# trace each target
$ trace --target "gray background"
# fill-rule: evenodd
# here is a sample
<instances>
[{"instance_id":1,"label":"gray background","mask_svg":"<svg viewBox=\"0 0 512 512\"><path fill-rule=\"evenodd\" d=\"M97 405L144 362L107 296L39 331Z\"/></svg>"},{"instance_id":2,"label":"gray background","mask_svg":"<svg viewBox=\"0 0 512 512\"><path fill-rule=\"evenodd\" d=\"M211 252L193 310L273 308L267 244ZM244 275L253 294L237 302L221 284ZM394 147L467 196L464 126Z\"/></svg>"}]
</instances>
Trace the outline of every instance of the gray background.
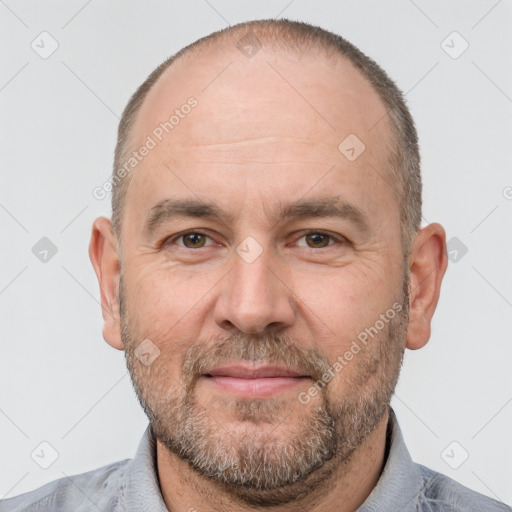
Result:
<instances>
[{"instance_id":1,"label":"gray background","mask_svg":"<svg viewBox=\"0 0 512 512\"><path fill-rule=\"evenodd\" d=\"M133 456L147 422L132 390L122 353L111 348L102 340L98 287L87 252L92 220L99 215L109 215L109 198L96 201L91 192L110 175L118 118L130 95L156 65L183 46L212 31L244 20L282 16L314 23L345 36L383 66L405 92L420 134L423 161L425 222L441 221L447 231L452 259L444 281L430 343L423 350L408 353L393 403L413 458L485 494L512 504L512 375L511 368L512 247L511 224L512 200L512 67L512 1L435 2L419 1L252 1L196 0L188 2L78 1L38 3L8 0L0 2L2 60L0 81L2 186L0 190L1 255L0 294L2 344L0 420L0 495L13 496L59 478ZM48 237L59 251L42 262L31 250L42 237ZM46 30L60 46L45 60L31 46L33 41L39 52L51 50L52 39L38 34ZM60 454L47 470L40 467L54 460L46 441Z\"/></svg>"}]
</instances>

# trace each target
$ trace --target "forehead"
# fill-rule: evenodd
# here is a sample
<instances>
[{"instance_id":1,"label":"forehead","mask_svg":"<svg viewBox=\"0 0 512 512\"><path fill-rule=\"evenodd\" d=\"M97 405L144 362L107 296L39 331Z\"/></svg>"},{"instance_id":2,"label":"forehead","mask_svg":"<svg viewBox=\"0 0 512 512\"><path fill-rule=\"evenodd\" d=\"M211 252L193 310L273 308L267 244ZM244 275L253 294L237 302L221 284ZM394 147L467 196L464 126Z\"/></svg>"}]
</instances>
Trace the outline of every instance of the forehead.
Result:
<instances>
[{"instance_id":1,"label":"forehead","mask_svg":"<svg viewBox=\"0 0 512 512\"><path fill-rule=\"evenodd\" d=\"M253 135L283 137L288 136L313 138L315 131L317 141L336 142L351 130L359 132L360 137L372 143L389 134L387 119L382 119L386 112L386 108L370 84L347 58L327 58L324 54L301 56L292 52L262 49L252 58L247 58L235 47L225 46L219 48L194 52L179 59L168 68L149 92L138 114L134 130L136 139L151 132L159 122L164 121L191 96L197 99L199 108L193 112L197 122L180 123L180 129L174 129L171 137L174 148L184 144L204 144L222 142L224 138L231 142L234 134L228 130L234 126L246 129ZM239 135L242 139L245 134L243 130Z\"/></svg>"},{"instance_id":2,"label":"forehead","mask_svg":"<svg viewBox=\"0 0 512 512\"><path fill-rule=\"evenodd\" d=\"M262 49L253 58L248 58L235 47L192 54L174 63L161 77L148 94L137 116L132 133L132 146L135 150L151 137L156 144L132 174L125 204L131 201L135 209L150 208L170 191L180 190L187 195L216 196L212 198L229 202L231 197L241 186L264 203L287 194L302 194L315 182L321 187L336 187L342 181L348 185L374 189L364 200L369 203L379 187L387 190L380 194L384 202L393 199L389 185L382 178L391 140L385 106L365 78L345 59L328 59L323 56L300 56L292 53ZM193 97L194 108L184 108ZM362 150L361 156L356 159L349 158ZM337 173L327 173L334 165Z\"/></svg>"}]
</instances>

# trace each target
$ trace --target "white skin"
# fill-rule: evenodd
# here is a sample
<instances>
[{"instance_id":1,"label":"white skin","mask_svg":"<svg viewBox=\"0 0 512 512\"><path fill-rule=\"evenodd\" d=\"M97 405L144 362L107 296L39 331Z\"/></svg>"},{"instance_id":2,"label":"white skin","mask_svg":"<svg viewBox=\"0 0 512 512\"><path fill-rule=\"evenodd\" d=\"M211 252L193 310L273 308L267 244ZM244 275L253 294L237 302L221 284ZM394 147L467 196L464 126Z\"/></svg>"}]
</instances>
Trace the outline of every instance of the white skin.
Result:
<instances>
[{"instance_id":1,"label":"white skin","mask_svg":"<svg viewBox=\"0 0 512 512\"><path fill-rule=\"evenodd\" d=\"M235 50L212 51L179 61L166 71L146 98L132 131L132 149L138 148L155 127L193 95L199 105L135 168L125 201L120 247L112 234L109 220L102 217L94 222L89 253L100 284L104 322L103 337L113 347L133 353L122 336L119 306L120 259L122 254L124 304L134 345L149 337L161 352L152 366L135 369L140 381L160 401L183 380L183 358L191 346L233 336L265 336L270 330L288 338L302 351L311 348L332 363L347 351L359 332L372 325L400 298L403 282L403 257L398 197L390 182L381 178L390 140L390 129L385 113L385 107L365 79L345 60L335 65L321 57L309 58L263 49L250 59ZM321 402L320 393L304 405L296 396L312 387L312 378L296 379L296 383L263 396L216 386L206 377L195 384L194 395L212 424L228 434L217 440L227 452L247 434L280 444L294 435ZM347 460L335 466L323 485L296 500L268 506L267 510L353 511L361 505L377 483L383 466L388 416L387 410ZM400 348L419 349L429 341L431 320L438 301L442 279L446 269L445 232L439 224L430 224L419 231L406 264L410 279L409 314ZM259 507L244 501L212 479L202 476L157 438L158 473L164 502L171 511L255 510ZM376 393L396 368L379 368L374 377L360 383L366 365L378 360L378 341L353 359L329 384L326 393L332 402ZM335 195L363 211L369 224L367 232L348 218L279 219L275 212L282 203ZM182 217L165 222L149 235L143 231L144 222L153 205L166 198L212 201L232 217L228 219ZM240 418L231 406L235 398L244 403L280 401L281 407L272 418ZM353 132L366 144L366 150L352 163L338 151L339 142ZM164 247L162 241L189 229L207 235L204 247L186 247L183 237ZM235 250L249 236L257 241L263 253L249 264ZM317 229L332 235L326 247L316 247L306 233ZM232 62L214 81L210 82L228 63Z\"/></svg>"}]
</instances>

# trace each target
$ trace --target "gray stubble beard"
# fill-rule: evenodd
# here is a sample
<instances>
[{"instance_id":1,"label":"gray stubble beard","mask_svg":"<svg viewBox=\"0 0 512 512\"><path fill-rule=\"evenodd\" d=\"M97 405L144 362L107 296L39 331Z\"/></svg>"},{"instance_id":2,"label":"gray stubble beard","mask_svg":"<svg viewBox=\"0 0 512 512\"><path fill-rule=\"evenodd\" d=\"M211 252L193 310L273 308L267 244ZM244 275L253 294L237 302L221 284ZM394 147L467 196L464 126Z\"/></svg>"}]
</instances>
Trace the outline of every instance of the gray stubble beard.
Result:
<instances>
[{"instance_id":1,"label":"gray stubble beard","mask_svg":"<svg viewBox=\"0 0 512 512\"><path fill-rule=\"evenodd\" d=\"M380 348L372 351L368 347L356 356L359 365L357 377L335 404L330 397L328 385L320 391L320 404L312 406L295 433L285 439L275 433L286 424L288 402L274 399L247 402L243 400L220 400L217 405L226 406L245 427L241 432L233 433L210 417L207 413L216 403L201 404L195 393L199 370L212 367L219 361L230 358L254 361L281 362L319 376L330 364L319 351L299 349L288 337L271 334L259 338L238 334L209 345L193 345L184 357L182 368L184 379L180 386L167 370L162 357L157 358L149 368L143 366L134 355L135 343L121 306L121 321L127 364L138 399L150 421L153 432L169 452L186 461L195 472L247 505L264 507L289 503L303 497L314 489L326 484L334 472L340 474L353 453L374 430L386 413L397 382L403 357L408 319L408 275L404 279L401 301L404 307L372 343ZM262 423L276 425L267 435L257 426Z\"/></svg>"}]
</instances>

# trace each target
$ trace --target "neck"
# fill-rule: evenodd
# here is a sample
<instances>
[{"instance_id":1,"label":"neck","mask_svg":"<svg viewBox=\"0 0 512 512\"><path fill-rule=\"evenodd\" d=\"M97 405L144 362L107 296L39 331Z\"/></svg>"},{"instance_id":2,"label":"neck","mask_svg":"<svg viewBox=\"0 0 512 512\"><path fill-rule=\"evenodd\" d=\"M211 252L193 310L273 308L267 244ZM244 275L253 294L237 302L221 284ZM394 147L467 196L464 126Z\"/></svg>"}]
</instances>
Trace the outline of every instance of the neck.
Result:
<instances>
[{"instance_id":1,"label":"neck","mask_svg":"<svg viewBox=\"0 0 512 512\"><path fill-rule=\"evenodd\" d=\"M265 507L268 512L286 512L303 508L312 512L344 512L355 511L366 499L378 482L384 463L386 443L386 434L389 415L387 411L377 426L349 458L334 468L320 486L313 487L307 495L287 504L271 507ZM187 462L182 460L172 453L157 439L157 468L163 499L169 511L174 512L185 510L207 512L222 512L240 511L249 512L262 509L248 506L240 501L224 487L196 473Z\"/></svg>"}]
</instances>

